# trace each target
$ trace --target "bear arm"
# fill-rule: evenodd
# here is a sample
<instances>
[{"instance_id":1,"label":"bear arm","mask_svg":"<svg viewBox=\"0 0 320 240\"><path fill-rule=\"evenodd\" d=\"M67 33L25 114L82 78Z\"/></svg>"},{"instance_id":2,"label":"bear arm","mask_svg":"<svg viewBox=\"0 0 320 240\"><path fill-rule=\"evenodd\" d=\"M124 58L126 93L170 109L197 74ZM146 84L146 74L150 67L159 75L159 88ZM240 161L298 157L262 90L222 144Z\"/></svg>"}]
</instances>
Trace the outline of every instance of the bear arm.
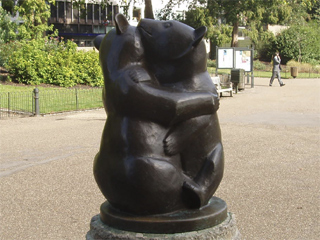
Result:
<instances>
[{"instance_id":1,"label":"bear arm","mask_svg":"<svg viewBox=\"0 0 320 240\"><path fill-rule=\"evenodd\" d=\"M211 92L196 92L192 93L186 92L179 92L170 88L155 85L147 82L136 83L132 83L130 87L124 94L123 103L124 114L134 117L147 119L168 126L199 116L211 114L214 112L215 102Z\"/></svg>"}]
</instances>

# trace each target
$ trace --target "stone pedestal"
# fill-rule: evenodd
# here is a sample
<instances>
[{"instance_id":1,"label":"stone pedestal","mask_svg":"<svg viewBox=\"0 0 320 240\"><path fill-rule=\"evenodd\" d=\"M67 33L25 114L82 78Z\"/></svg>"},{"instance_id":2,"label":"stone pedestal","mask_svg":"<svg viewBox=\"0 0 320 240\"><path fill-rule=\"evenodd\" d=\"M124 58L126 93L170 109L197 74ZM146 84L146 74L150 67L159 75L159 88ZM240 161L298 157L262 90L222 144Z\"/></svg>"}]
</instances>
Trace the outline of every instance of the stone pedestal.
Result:
<instances>
[{"instance_id":1,"label":"stone pedestal","mask_svg":"<svg viewBox=\"0 0 320 240\"><path fill-rule=\"evenodd\" d=\"M187 209L176 212L164 214L150 215L142 216L144 215L133 215L119 211L111 206L107 201L101 205L100 212L100 217L101 221L110 227L126 231L144 233L171 234L176 233L197 231L215 226L223 222L227 217L227 206L225 201L216 197L212 197L207 205L199 209Z\"/></svg>"},{"instance_id":2,"label":"stone pedestal","mask_svg":"<svg viewBox=\"0 0 320 240\"><path fill-rule=\"evenodd\" d=\"M201 240L205 239L216 240L240 240L240 234L236 225L235 217L232 213L228 213L226 203L221 199L216 197L212 197L207 205L199 209L188 209L177 212L164 214L142 216L129 214L119 211L111 206L107 201L101 205L100 214L93 217L90 226L90 231L87 233L86 240L105 240L109 239L130 240L136 239L157 240L165 239L178 240L183 240L187 239L194 240Z\"/></svg>"},{"instance_id":3,"label":"stone pedestal","mask_svg":"<svg viewBox=\"0 0 320 240\"><path fill-rule=\"evenodd\" d=\"M227 213L227 218L221 223L213 227L200 230L196 231L179 233L169 234L140 233L121 230L116 229L109 226L103 223L100 218L100 215L97 215L92 218L90 226L90 230L86 236L86 240L112 240L116 239L121 240L161 240L165 239L170 240L231 240L241 240L241 235L237 228L234 214L230 213Z\"/></svg>"}]
</instances>

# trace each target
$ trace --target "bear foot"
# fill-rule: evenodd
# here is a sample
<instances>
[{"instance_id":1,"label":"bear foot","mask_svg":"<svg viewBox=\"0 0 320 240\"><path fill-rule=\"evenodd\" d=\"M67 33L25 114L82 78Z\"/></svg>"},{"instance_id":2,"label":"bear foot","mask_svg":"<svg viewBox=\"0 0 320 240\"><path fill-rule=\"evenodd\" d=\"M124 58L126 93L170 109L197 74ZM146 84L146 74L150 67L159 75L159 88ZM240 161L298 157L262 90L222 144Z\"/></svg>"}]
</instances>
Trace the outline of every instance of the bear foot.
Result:
<instances>
[{"instance_id":1,"label":"bear foot","mask_svg":"<svg viewBox=\"0 0 320 240\"><path fill-rule=\"evenodd\" d=\"M200 186L198 184L185 181L183 184L183 189L187 198L188 198L188 204L190 208L198 209L205 205L204 197L204 193Z\"/></svg>"}]
</instances>

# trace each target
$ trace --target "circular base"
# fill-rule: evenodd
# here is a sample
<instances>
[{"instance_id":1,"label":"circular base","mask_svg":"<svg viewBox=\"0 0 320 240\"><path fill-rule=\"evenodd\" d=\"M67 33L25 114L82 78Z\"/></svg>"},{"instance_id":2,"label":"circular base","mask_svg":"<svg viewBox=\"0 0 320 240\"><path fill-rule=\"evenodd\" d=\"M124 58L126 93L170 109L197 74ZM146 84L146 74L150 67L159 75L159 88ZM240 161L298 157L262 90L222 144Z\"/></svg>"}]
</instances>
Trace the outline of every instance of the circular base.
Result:
<instances>
[{"instance_id":1,"label":"circular base","mask_svg":"<svg viewBox=\"0 0 320 240\"><path fill-rule=\"evenodd\" d=\"M205 239L218 240L241 240L241 235L236 225L236 222L234 214L228 212L226 220L216 226L198 231L170 234L162 234L142 233L126 231L116 229L111 227L107 225L102 222L99 215L94 216L91 221L90 227L90 231L86 234L86 240L112 240L116 239L121 240L134 240L138 239L149 240L161 240L165 239L172 240L186 240L184 239L193 240Z\"/></svg>"},{"instance_id":2,"label":"circular base","mask_svg":"<svg viewBox=\"0 0 320 240\"><path fill-rule=\"evenodd\" d=\"M142 233L157 233L166 234L186 232L197 231L215 226L223 222L227 217L227 206L225 201L216 197L212 197L207 205L200 209L190 210L185 210L177 212L157 215L139 216L124 213L115 209L107 202L103 203L101 206L100 216L102 221L109 226L118 229Z\"/></svg>"}]
</instances>

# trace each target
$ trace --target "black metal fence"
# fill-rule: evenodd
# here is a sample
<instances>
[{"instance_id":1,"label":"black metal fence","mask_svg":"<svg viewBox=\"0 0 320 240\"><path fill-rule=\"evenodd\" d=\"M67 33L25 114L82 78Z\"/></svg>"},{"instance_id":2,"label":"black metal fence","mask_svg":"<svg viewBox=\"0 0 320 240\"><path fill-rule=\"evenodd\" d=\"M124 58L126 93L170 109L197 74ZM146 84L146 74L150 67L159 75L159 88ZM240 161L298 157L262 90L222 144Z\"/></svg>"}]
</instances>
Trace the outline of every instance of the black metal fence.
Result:
<instances>
[{"instance_id":1,"label":"black metal fence","mask_svg":"<svg viewBox=\"0 0 320 240\"><path fill-rule=\"evenodd\" d=\"M39 91L36 87L33 91L11 92L0 92L0 119L15 117L19 117L50 114L55 113L99 108L103 107L102 96L102 88L84 89L75 89L43 90Z\"/></svg>"},{"instance_id":2,"label":"black metal fence","mask_svg":"<svg viewBox=\"0 0 320 240\"><path fill-rule=\"evenodd\" d=\"M34 111L34 107L33 94L32 92L3 92L1 93L0 94L0 119L6 118L9 117L20 117L33 115Z\"/></svg>"}]
</instances>

